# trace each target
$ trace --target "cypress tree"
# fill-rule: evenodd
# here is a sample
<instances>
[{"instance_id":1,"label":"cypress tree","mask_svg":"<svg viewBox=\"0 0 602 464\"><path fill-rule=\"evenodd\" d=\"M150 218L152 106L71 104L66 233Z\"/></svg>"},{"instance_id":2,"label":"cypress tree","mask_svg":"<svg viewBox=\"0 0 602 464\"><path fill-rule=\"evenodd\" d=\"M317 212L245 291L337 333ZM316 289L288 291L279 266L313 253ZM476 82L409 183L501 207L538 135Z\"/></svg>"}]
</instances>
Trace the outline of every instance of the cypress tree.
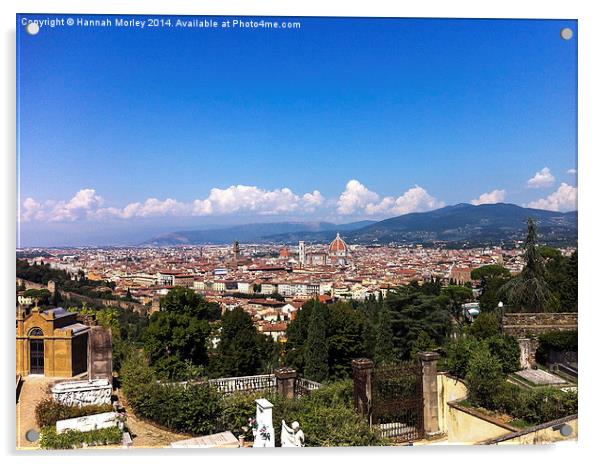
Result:
<instances>
[{"instance_id":1,"label":"cypress tree","mask_svg":"<svg viewBox=\"0 0 602 464\"><path fill-rule=\"evenodd\" d=\"M304 375L311 380L321 382L327 379L329 370L328 361L328 345L326 327L326 310L322 305L316 304L312 310L309 322L306 346L305 351L305 364Z\"/></svg>"},{"instance_id":2,"label":"cypress tree","mask_svg":"<svg viewBox=\"0 0 602 464\"><path fill-rule=\"evenodd\" d=\"M376 338L376 343L374 351L374 360L376 364L382 364L395 362L397 358L394 342L390 311L386 304L382 304L381 306L378 324L378 328Z\"/></svg>"}]
</instances>

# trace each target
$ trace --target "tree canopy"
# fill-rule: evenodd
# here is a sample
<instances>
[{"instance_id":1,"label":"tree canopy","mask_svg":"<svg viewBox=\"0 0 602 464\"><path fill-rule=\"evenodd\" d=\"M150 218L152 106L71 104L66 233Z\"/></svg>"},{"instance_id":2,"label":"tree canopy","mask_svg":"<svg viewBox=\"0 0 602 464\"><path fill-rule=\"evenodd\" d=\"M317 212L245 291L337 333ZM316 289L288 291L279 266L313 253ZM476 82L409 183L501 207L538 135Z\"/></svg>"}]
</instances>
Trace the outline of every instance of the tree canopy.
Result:
<instances>
[{"instance_id":1,"label":"tree canopy","mask_svg":"<svg viewBox=\"0 0 602 464\"><path fill-rule=\"evenodd\" d=\"M512 307L521 311L530 312L547 312L556 311L559 305L557 297L552 292L548 283L545 278L546 272L545 261L537 246L537 228L534 220L529 217L527 225L528 230L524 248L524 256L525 264L520 274L509 281L500 288L500 293L506 295L507 301Z\"/></svg>"}]
</instances>

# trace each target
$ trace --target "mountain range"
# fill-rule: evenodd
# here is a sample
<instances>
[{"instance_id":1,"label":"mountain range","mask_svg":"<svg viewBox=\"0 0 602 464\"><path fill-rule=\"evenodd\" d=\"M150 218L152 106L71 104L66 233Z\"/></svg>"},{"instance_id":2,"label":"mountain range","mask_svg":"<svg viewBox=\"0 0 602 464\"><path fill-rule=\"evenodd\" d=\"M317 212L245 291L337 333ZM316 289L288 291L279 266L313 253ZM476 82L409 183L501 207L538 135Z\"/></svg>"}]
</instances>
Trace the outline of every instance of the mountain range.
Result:
<instances>
[{"instance_id":1,"label":"mountain range","mask_svg":"<svg viewBox=\"0 0 602 464\"><path fill-rule=\"evenodd\" d=\"M177 232L160 235L149 240L143 245L160 246L207 244L222 244L234 241L260 243L295 243L300 240L325 243L332 240L339 231L348 243L378 244L397 243L433 244L442 242L454 246L476 246L524 239L526 232L526 222L529 217L536 219L540 238L543 242L559 246L577 244L577 212L557 212L527 208L505 203L474 205L463 203L426 212L411 213L379 221L363 221L346 224L336 224L325 222L291 222L250 224L219 229Z\"/></svg>"},{"instance_id":2,"label":"mountain range","mask_svg":"<svg viewBox=\"0 0 602 464\"><path fill-rule=\"evenodd\" d=\"M142 245L161 246L188 245L221 244L231 243L236 240L243 243L256 243L273 241L268 237L281 235L289 237L305 236L309 234L322 232L334 236L337 232L345 232L363 228L377 222L375 221L361 221L345 224L337 224L326 222L293 222L259 223L201 230L182 231L162 234L145 241Z\"/></svg>"}]
</instances>

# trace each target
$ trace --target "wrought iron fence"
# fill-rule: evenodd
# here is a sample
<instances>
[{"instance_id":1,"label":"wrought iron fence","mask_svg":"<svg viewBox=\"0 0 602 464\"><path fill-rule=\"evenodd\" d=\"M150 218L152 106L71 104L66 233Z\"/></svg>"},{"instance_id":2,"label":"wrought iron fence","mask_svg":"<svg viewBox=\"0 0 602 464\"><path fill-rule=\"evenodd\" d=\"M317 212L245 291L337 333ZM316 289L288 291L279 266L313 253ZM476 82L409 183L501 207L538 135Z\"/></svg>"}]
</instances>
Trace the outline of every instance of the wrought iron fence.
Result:
<instances>
[{"instance_id":1,"label":"wrought iron fence","mask_svg":"<svg viewBox=\"0 0 602 464\"><path fill-rule=\"evenodd\" d=\"M372 374L372 397L370 411L371 424L378 430L381 435L399 441L413 441L424 437L422 369L418 363L409 361L391 365L376 367Z\"/></svg>"}]
</instances>

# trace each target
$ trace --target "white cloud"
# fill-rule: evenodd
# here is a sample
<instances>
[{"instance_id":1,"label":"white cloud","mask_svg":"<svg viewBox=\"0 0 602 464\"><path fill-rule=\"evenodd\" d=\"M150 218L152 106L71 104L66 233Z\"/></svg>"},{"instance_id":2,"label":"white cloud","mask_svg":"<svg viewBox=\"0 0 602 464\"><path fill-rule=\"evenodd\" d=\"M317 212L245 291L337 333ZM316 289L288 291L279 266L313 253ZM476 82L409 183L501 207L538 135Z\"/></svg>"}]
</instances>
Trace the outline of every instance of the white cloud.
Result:
<instances>
[{"instance_id":1,"label":"white cloud","mask_svg":"<svg viewBox=\"0 0 602 464\"><path fill-rule=\"evenodd\" d=\"M544 167L543 169L535 173L533 177L527 181L527 188L538 188L547 187L553 185L555 178L548 167Z\"/></svg>"},{"instance_id":2,"label":"white cloud","mask_svg":"<svg viewBox=\"0 0 602 464\"><path fill-rule=\"evenodd\" d=\"M32 198L28 197L23 201L21 209L21 220L25 222L36 219L41 219L43 215L43 206Z\"/></svg>"},{"instance_id":3,"label":"white cloud","mask_svg":"<svg viewBox=\"0 0 602 464\"><path fill-rule=\"evenodd\" d=\"M97 217L112 216L128 219L135 217L140 217L144 218L148 217L167 216L174 216L186 214L190 208L185 204L169 198L164 200L160 200L155 198L149 198L143 203L137 202L131 203L122 209L112 207L98 210L96 215Z\"/></svg>"},{"instance_id":4,"label":"white cloud","mask_svg":"<svg viewBox=\"0 0 602 464\"><path fill-rule=\"evenodd\" d=\"M307 211L311 212L315 211L315 209L323 204L325 200L321 193L317 190L312 191L314 192L304 194L302 198L305 204L304 209Z\"/></svg>"},{"instance_id":5,"label":"white cloud","mask_svg":"<svg viewBox=\"0 0 602 464\"><path fill-rule=\"evenodd\" d=\"M471 200L471 204L475 205L488 204L500 203L500 202L504 201L506 195L506 191L502 189L497 189L490 192L486 192L481 195L476 199Z\"/></svg>"},{"instance_id":6,"label":"white cloud","mask_svg":"<svg viewBox=\"0 0 602 464\"><path fill-rule=\"evenodd\" d=\"M444 206L443 202L439 201L428 193L425 189L419 186L412 187L402 195L396 198L389 196L382 198L376 193L369 190L357 180L350 180L347 184L345 191L340 195L337 209L338 213L344 215L357 214L380 215L399 215L414 212L431 210Z\"/></svg>"},{"instance_id":7,"label":"white cloud","mask_svg":"<svg viewBox=\"0 0 602 464\"><path fill-rule=\"evenodd\" d=\"M353 179L347 183L345 191L339 197L337 210L339 214L346 215L352 214L360 212L370 204L379 201L379 195L371 191L358 181Z\"/></svg>"},{"instance_id":8,"label":"white cloud","mask_svg":"<svg viewBox=\"0 0 602 464\"><path fill-rule=\"evenodd\" d=\"M324 198L318 190L301 195L297 195L289 188L266 190L253 186L235 185L225 189L213 188L206 199L196 199L189 204L170 198L165 199L149 198L143 202L133 202L122 208L112 206L100 208L104 200L91 189L80 190L70 201L48 202L45 208L32 198L27 198L22 205L21 220L71 221L85 217L89 219L98 220L112 217L124 219L172 216L201 216L251 212L263 215L286 213L296 211L312 212L324 203Z\"/></svg>"},{"instance_id":9,"label":"white cloud","mask_svg":"<svg viewBox=\"0 0 602 464\"><path fill-rule=\"evenodd\" d=\"M53 222L75 221L94 213L97 208L103 204L103 198L96 194L95 189L80 189L69 201L47 202L47 206L51 206L49 211L41 211L36 215L36 219L44 219Z\"/></svg>"},{"instance_id":10,"label":"white cloud","mask_svg":"<svg viewBox=\"0 0 602 464\"><path fill-rule=\"evenodd\" d=\"M214 214L228 214L242 211L249 212L256 212L262 214L273 214L289 212L299 209L300 203L300 197L294 194L289 188L285 188L273 190L264 190L255 186L235 185L237 186L231 186L226 189L212 188L207 200L211 206L210 211Z\"/></svg>"},{"instance_id":11,"label":"white cloud","mask_svg":"<svg viewBox=\"0 0 602 464\"><path fill-rule=\"evenodd\" d=\"M577 188L562 182L558 189L547 197L528 203L527 206L531 208L555 211L571 211L577 209Z\"/></svg>"},{"instance_id":12,"label":"white cloud","mask_svg":"<svg viewBox=\"0 0 602 464\"><path fill-rule=\"evenodd\" d=\"M416 186L411 188L402 195L396 198L392 197L384 197L379 203L366 205L366 213L371 214L391 214L400 215L415 212L426 211L442 207L444 203L431 196L425 189L419 186Z\"/></svg>"},{"instance_id":13,"label":"white cloud","mask_svg":"<svg viewBox=\"0 0 602 464\"><path fill-rule=\"evenodd\" d=\"M566 171L566 173L570 175L573 175L577 174L577 169L571 168Z\"/></svg>"}]
</instances>

